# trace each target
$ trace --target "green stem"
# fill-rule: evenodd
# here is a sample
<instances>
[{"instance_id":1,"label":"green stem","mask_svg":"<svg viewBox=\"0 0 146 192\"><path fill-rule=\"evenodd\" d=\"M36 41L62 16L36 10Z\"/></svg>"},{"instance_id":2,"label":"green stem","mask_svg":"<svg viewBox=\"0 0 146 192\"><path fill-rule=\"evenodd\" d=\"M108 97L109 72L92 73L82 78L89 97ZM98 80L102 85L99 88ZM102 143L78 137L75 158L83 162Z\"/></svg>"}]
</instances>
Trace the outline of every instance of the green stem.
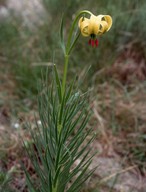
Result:
<instances>
[{"instance_id":1,"label":"green stem","mask_svg":"<svg viewBox=\"0 0 146 192\"><path fill-rule=\"evenodd\" d=\"M87 10L82 10L84 11L80 11L76 16L70 29L68 38L67 43L66 53L68 54L70 51L70 47L72 38L76 23L78 22L79 17L83 14L87 14L92 15L92 13L91 12Z\"/></svg>"},{"instance_id":2,"label":"green stem","mask_svg":"<svg viewBox=\"0 0 146 192\"><path fill-rule=\"evenodd\" d=\"M86 10L82 10L84 11L79 12L76 16L70 29L69 34L67 41L67 45L65 50L63 47L63 49L65 52L65 59L63 75L62 85L61 89L61 93L62 97L59 109L59 116L60 118L61 108L60 109L62 103L63 105L63 98L65 94L66 84L67 75L69 59L70 54L78 39L80 35L80 33L76 34L76 36L73 40L73 35L75 28L76 25L80 16L83 14L89 14L91 15L92 13ZM58 177L57 180L56 180L52 189L52 192L57 192L58 186ZM62 120L59 119L58 126L58 133L60 136L60 134L62 127ZM62 34L62 27L64 25L61 25L61 33ZM58 158L57 164L58 165L59 160ZM63 38L61 34L61 40L62 38L63 40ZM58 157L59 159L60 154L57 155L59 155ZM57 167L56 165L56 169L57 171Z\"/></svg>"},{"instance_id":3,"label":"green stem","mask_svg":"<svg viewBox=\"0 0 146 192\"><path fill-rule=\"evenodd\" d=\"M67 41L67 45L65 51L65 58L64 71L62 85L62 97L64 96L66 84L67 73L68 67L69 57L70 53L75 45L80 34L80 32L77 36L73 41L72 43L72 41L73 33L75 29L75 25L77 24L79 17L83 14L87 14L91 15L92 13L90 11L84 10L82 11L80 11L76 16L70 29L69 34Z\"/></svg>"},{"instance_id":4,"label":"green stem","mask_svg":"<svg viewBox=\"0 0 146 192\"><path fill-rule=\"evenodd\" d=\"M53 186L52 192L57 192L57 186L55 186L55 189Z\"/></svg>"},{"instance_id":5,"label":"green stem","mask_svg":"<svg viewBox=\"0 0 146 192\"><path fill-rule=\"evenodd\" d=\"M69 59L69 55L65 55L65 58L64 71L62 85L62 96L64 96L66 83L67 72Z\"/></svg>"}]
</instances>

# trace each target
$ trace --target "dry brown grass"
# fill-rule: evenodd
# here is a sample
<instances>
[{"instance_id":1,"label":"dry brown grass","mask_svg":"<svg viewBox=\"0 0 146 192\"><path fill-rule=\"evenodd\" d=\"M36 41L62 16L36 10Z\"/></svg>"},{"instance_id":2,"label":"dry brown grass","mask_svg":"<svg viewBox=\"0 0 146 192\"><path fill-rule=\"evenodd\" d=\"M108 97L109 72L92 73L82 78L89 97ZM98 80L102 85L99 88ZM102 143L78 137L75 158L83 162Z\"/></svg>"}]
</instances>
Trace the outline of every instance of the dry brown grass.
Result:
<instances>
[{"instance_id":1,"label":"dry brown grass","mask_svg":"<svg viewBox=\"0 0 146 192\"><path fill-rule=\"evenodd\" d=\"M141 165L141 159L143 162L146 157L146 152L145 147L146 141L145 137L146 137L146 93L145 89L146 87L145 83L136 84L128 88L123 87L119 82L115 81L116 82L109 83L107 82L99 86L97 94L98 94L98 100L94 102L94 114L99 123L98 127L101 133L102 139L117 153L122 157L129 161L133 164L137 164L139 161L139 165ZM144 173L145 174L146 163L143 163ZM135 153L138 149L137 154Z\"/></svg>"}]
</instances>

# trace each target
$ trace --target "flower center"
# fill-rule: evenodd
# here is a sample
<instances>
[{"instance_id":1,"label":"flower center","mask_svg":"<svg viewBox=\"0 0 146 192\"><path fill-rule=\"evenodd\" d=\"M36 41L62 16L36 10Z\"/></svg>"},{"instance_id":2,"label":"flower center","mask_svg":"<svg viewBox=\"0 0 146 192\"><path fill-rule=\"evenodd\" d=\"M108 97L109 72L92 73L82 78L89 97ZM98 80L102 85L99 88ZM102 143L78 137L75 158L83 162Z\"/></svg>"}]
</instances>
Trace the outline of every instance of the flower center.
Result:
<instances>
[{"instance_id":1,"label":"flower center","mask_svg":"<svg viewBox=\"0 0 146 192\"><path fill-rule=\"evenodd\" d=\"M92 40L93 38L93 41L96 37L96 35L95 34L91 34L90 36Z\"/></svg>"},{"instance_id":2,"label":"flower center","mask_svg":"<svg viewBox=\"0 0 146 192\"><path fill-rule=\"evenodd\" d=\"M90 36L91 38L89 40L88 44L92 46L92 47L96 46L97 48L98 44L98 40L96 39L96 35L95 34L91 34Z\"/></svg>"}]
</instances>

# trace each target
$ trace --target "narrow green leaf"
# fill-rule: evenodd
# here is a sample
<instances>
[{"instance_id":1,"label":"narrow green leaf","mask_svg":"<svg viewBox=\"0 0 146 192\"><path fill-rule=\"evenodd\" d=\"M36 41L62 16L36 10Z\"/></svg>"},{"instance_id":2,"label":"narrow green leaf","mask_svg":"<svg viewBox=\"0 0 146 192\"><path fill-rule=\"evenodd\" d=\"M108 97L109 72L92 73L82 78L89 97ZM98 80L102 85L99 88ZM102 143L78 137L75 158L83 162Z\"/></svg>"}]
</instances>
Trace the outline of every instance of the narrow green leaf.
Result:
<instances>
[{"instance_id":1,"label":"narrow green leaf","mask_svg":"<svg viewBox=\"0 0 146 192\"><path fill-rule=\"evenodd\" d=\"M72 43L69 49L68 54L70 54L72 50L78 39L80 35L80 31L76 36L76 37Z\"/></svg>"},{"instance_id":2,"label":"narrow green leaf","mask_svg":"<svg viewBox=\"0 0 146 192\"><path fill-rule=\"evenodd\" d=\"M65 46L63 33L64 21L64 14L61 19L60 32L61 48L62 46L63 52L65 55Z\"/></svg>"},{"instance_id":3,"label":"narrow green leaf","mask_svg":"<svg viewBox=\"0 0 146 192\"><path fill-rule=\"evenodd\" d=\"M66 95L65 101L67 104L67 102L71 95L73 88L73 87L75 84L76 77L75 77L72 82L71 85L70 85Z\"/></svg>"},{"instance_id":4,"label":"narrow green leaf","mask_svg":"<svg viewBox=\"0 0 146 192\"><path fill-rule=\"evenodd\" d=\"M82 180L81 180L84 175L88 169L91 163L91 160L85 167L79 175L75 180L73 183L67 191L68 192L72 192L78 190L78 188L82 187L81 186Z\"/></svg>"},{"instance_id":5,"label":"narrow green leaf","mask_svg":"<svg viewBox=\"0 0 146 192\"><path fill-rule=\"evenodd\" d=\"M74 159L74 161L77 160L81 156L90 144L90 143L92 143L92 142L95 139L96 135L93 135L90 140L87 143L78 153L75 159ZM89 130L90 131L90 130ZM90 133L90 132L89 133ZM97 152L96 153L97 153Z\"/></svg>"},{"instance_id":6,"label":"narrow green leaf","mask_svg":"<svg viewBox=\"0 0 146 192\"><path fill-rule=\"evenodd\" d=\"M39 191L35 189L31 180L31 177L28 173L25 168L24 169L26 176L26 181L29 188L29 191L32 192L37 192Z\"/></svg>"},{"instance_id":7,"label":"narrow green leaf","mask_svg":"<svg viewBox=\"0 0 146 192\"><path fill-rule=\"evenodd\" d=\"M57 70L55 63L54 65L54 69L56 82L58 94L59 100L61 104L62 98L62 91L61 84Z\"/></svg>"},{"instance_id":8,"label":"narrow green leaf","mask_svg":"<svg viewBox=\"0 0 146 192\"><path fill-rule=\"evenodd\" d=\"M79 179L79 182L76 181L75 185L73 190L69 191L67 189L67 192L72 192L72 191L76 192L74 191L78 192L79 190L79 188L80 190L82 186L88 178L92 175L93 175L93 174L97 168L98 166L94 168L90 171L84 176L85 175L81 175ZM85 171L85 173L90 165L89 163L89 165Z\"/></svg>"}]
</instances>

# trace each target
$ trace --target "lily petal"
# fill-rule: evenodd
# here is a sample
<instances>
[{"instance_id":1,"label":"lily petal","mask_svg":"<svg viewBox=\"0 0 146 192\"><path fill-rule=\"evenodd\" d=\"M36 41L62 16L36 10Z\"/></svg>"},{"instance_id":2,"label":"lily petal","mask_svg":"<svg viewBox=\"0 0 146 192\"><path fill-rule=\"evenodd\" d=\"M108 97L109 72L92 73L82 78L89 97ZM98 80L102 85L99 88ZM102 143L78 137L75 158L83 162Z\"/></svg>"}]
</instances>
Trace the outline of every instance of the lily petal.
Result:
<instances>
[{"instance_id":1,"label":"lily petal","mask_svg":"<svg viewBox=\"0 0 146 192\"><path fill-rule=\"evenodd\" d=\"M98 22L96 22L93 27L93 33L96 35L98 35L100 31L100 23Z\"/></svg>"},{"instance_id":2,"label":"lily petal","mask_svg":"<svg viewBox=\"0 0 146 192\"><path fill-rule=\"evenodd\" d=\"M101 21L99 32L99 34L101 34L105 33L108 29L108 25L106 21Z\"/></svg>"},{"instance_id":3,"label":"lily petal","mask_svg":"<svg viewBox=\"0 0 146 192\"><path fill-rule=\"evenodd\" d=\"M90 19L89 28L88 26L89 30L88 28L90 35L93 34L97 35L99 31L100 24L100 20L97 16L91 15Z\"/></svg>"},{"instance_id":4,"label":"lily petal","mask_svg":"<svg viewBox=\"0 0 146 192\"><path fill-rule=\"evenodd\" d=\"M99 15L97 16L101 21L102 22L101 25L102 23L105 27L105 23L104 25L103 22L103 21L107 22L107 24L108 26L106 31L109 31L112 25L112 20L111 16L107 15Z\"/></svg>"},{"instance_id":5,"label":"lily petal","mask_svg":"<svg viewBox=\"0 0 146 192\"><path fill-rule=\"evenodd\" d=\"M106 22L108 23L108 30L106 31L110 30L110 29L112 25L112 20L111 16L107 15L104 16Z\"/></svg>"},{"instance_id":6,"label":"lily petal","mask_svg":"<svg viewBox=\"0 0 146 192\"><path fill-rule=\"evenodd\" d=\"M81 17L79 21L78 25L81 30L82 35L86 37L90 35L88 28L89 24L89 19Z\"/></svg>"}]
</instances>

